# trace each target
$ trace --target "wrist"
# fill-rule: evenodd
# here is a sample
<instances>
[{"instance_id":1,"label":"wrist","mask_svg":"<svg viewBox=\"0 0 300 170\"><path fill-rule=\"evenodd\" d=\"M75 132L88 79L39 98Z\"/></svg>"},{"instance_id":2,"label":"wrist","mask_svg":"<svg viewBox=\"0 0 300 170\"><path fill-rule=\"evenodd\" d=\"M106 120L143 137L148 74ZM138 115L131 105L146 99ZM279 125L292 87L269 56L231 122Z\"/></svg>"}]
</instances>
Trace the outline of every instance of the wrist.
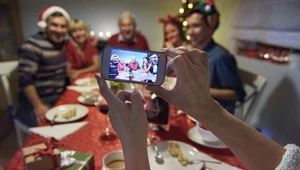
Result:
<instances>
[{"instance_id":1,"label":"wrist","mask_svg":"<svg viewBox=\"0 0 300 170\"><path fill-rule=\"evenodd\" d=\"M147 145L139 145L141 144L135 145L127 146L127 147L122 144L123 148L123 152L125 161L125 168L127 169L138 170L142 169L149 170L150 168L148 157L147 149Z\"/></svg>"},{"instance_id":2,"label":"wrist","mask_svg":"<svg viewBox=\"0 0 300 170\"><path fill-rule=\"evenodd\" d=\"M41 107L43 104L41 100L36 101L32 102L33 107L36 108Z\"/></svg>"},{"instance_id":3,"label":"wrist","mask_svg":"<svg viewBox=\"0 0 300 170\"><path fill-rule=\"evenodd\" d=\"M191 116L197 120L198 122L202 123L206 123L206 122L211 120L218 116L220 116L220 114L222 114L223 107L217 102L215 100L211 99L211 102L208 103L206 107L208 109L203 110L203 108L194 110L195 111L191 112Z\"/></svg>"}]
</instances>

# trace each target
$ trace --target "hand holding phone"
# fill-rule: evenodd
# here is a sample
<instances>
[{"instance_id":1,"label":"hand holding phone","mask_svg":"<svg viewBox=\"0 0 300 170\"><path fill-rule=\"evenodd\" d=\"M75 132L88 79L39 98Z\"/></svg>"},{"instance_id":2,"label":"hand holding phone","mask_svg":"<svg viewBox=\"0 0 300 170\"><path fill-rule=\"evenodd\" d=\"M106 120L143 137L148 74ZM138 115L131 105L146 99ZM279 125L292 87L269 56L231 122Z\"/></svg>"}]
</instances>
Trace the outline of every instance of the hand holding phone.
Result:
<instances>
[{"instance_id":1,"label":"hand holding phone","mask_svg":"<svg viewBox=\"0 0 300 170\"><path fill-rule=\"evenodd\" d=\"M106 46L103 50L102 54L101 63L101 73L104 78L108 80L123 82L142 84L153 85L161 85L163 82L165 77L165 73L167 58L164 54L160 52L148 51L137 50L119 47L110 46Z\"/></svg>"}]
</instances>

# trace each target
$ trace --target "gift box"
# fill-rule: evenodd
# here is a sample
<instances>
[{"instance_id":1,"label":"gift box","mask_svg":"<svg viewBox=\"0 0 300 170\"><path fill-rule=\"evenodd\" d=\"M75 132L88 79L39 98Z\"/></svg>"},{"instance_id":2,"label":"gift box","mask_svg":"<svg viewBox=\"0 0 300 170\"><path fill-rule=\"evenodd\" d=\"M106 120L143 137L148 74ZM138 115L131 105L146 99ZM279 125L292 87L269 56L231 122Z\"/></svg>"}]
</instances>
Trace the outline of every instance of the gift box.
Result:
<instances>
[{"instance_id":1,"label":"gift box","mask_svg":"<svg viewBox=\"0 0 300 170\"><path fill-rule=\"evenodd\" d=\"M27 170L35 170L40 169L47 170L59 168L61 160L60 151L56 148L60 147L58 143L54 141L55 140L51 138L44 143L43 143L28 147L22 149L22 151L24 159L25 166Z\"/></svg>"},{"instance_id":2,"label":"gift box","mask_svg":"<svg viewBox=\"0 0 300 170\"><path fill-rule=\"evenodd\" d=\"M61 166L60 170L93 170L94 168L94 156L91 154L74 151L64 150L65 149L60 149L61 155Z\"/></svg>"}]
</instances>

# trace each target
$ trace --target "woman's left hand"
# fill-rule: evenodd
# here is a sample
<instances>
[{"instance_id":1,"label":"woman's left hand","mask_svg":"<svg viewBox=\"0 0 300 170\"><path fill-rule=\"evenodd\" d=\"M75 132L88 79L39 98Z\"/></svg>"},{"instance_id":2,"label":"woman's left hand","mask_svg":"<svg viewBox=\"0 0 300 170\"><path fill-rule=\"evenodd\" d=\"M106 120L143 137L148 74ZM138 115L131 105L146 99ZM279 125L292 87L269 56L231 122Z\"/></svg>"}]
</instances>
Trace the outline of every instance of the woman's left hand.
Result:
<instances>
[{"instance_id":1,"label":"woman's left hand","mask_svg":"<svg viewBox=\"0 0 300 170\"><path fill-rule=\"evenodd\" d=\"M96 78L102 95L108 103L109 109L108 115L111 123L114 129L121 141L124 150L126 149L130 150L139 149L143 149L148 146L146 142L147 136L148 124L146 114L143 106L144 102L142 98L140 93L136 91L134 92L119 91L116 96L115 96L107 85L105 80L98 74L96 74ZM132 150L131 153L135 153ZM130 104L127 103L129 100Z\"/></svg>"}]
</instances>

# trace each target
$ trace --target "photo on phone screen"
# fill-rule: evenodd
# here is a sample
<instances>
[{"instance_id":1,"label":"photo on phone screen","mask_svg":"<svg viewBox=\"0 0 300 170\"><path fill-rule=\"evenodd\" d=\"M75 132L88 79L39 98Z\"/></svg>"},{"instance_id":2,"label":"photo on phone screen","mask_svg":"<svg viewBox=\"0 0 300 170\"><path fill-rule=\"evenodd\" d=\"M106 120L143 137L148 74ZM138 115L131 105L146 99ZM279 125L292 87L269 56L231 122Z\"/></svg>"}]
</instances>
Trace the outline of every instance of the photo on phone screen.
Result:
<instances>
[{"instance_id":1,"label":"photo on phone screen","mask_svg":"<svg viewBox=\"0 0 300 170\"><path fill-rule=\"evenodd\" d=\"M144 51L140 51L128 49L120 48L115 48L111 47L111 48L106 49L106 55L102 56L102 57L107 59L109 56L109 62L108 73L107 77L111 80L120 81L135 82L145 84L153 84L153 85L162 83L161 76L165 77L164 76L164 69L160 74L160 61L164 60L163 67L165 67L165 59L161 60L161 57L165 57L164 54L158 52ZM107 65L106 63L101 65ZM158 79L160 79L159 81L158 83Z\"/></svg>"}]
</instances>

